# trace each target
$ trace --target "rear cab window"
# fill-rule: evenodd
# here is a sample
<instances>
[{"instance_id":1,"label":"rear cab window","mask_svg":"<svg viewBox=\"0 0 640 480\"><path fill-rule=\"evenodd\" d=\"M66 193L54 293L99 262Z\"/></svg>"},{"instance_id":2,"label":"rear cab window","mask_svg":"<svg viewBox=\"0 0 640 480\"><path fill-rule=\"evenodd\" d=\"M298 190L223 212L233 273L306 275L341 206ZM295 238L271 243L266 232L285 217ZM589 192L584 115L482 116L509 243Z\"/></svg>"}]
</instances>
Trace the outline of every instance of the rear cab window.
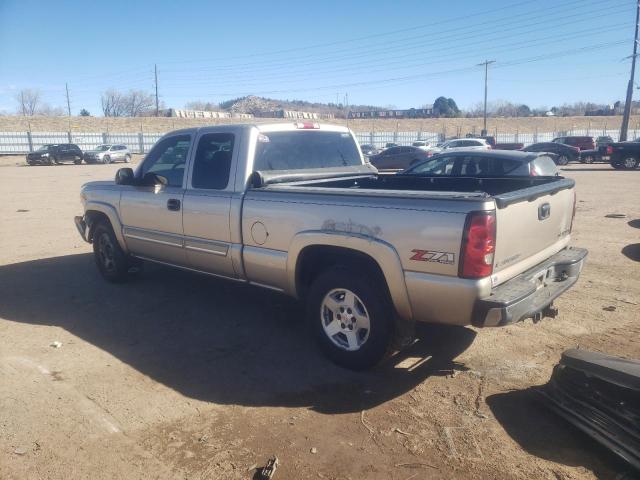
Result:
<instances>
[{"instance_id":1,"label":"rear cab window","mask_svg":"<svg viewBox=\"0 0 640 480\"><path fill-rule=\"evenodd\" d=\"M363 164L361 157L354 139L348 132L313 131L295 130L297 131L284 131L266 132L259 134L254 161L254 171L313 169L332 167L356 166Z\"/></svg>"}]
</instances>

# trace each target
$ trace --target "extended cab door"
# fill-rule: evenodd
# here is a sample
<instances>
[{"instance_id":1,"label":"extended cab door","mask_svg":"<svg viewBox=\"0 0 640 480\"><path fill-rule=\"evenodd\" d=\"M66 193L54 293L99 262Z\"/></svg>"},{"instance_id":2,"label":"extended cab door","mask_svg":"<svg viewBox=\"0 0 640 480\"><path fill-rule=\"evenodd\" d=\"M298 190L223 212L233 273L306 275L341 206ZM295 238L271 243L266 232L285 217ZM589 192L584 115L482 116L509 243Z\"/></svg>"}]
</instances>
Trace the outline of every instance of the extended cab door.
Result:
<instances>
[{"instance_id":1,"label":"extended cab door","mask_svg":"<svg viewBox=\"0 0 640 480\"><path fill-rule=\"evenodd\" d=\"M182 204L184 192L186 166L192 138L190 134L178 134L163 138L154 146L136 172L136 176L141 179L155 175L161 179L163 184L123 187L120 203L120 210L123 226L123 232L128 247L132 253L138 256L182 266L186 264L182 222Z\"/></svg>"},{"instance_id":2,"label":"extended cab door","mask_svg":"<svg viewBox=\"0 0 640 480\"><path fill-rule=\"evenodd\" d=\"M183 220L187 261L191 268L228 277L237 277L232 261L230 219L231 201L234 188L234 176L238 153L238 139L234 133L221 131L223 132L200 133L196 141L196 150L188 178L188 185L184 197Z\"/></svg>"}]
</instances>

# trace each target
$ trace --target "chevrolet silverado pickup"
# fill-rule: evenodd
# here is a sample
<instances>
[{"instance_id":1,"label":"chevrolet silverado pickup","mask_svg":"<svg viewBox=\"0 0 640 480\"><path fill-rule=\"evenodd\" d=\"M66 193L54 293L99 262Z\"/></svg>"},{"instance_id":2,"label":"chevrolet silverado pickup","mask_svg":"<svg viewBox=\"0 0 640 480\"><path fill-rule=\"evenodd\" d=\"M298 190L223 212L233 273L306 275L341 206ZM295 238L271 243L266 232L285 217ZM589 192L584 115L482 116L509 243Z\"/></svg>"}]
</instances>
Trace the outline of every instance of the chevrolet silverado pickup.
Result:
<instances>
[{"instance_id":1,"label":"chevrolet silverado pickup","mask_svg":"<svg viewBox=\"0 0 640 480\"><path fill-rule=\"evenodd\" d=\"M348 128L311 123L283 123L272 125L225 125L179 130L163 136L137 167L117 170L115 181L87 182L80 191L85 214L74 219L82 238L93 245L96 266L106 281L123 282L145 260L268 288L305 301L311 328L322 350L337 364L357 370L371 367L408 339L416 321L483 327L502 326L528 318L538 319L557 314L552 301L577 282L587 251L569 246L575 207L574 181L560 176L470 177L380 175L363 157L353 133Z\"/></svg>"}]
</instances>

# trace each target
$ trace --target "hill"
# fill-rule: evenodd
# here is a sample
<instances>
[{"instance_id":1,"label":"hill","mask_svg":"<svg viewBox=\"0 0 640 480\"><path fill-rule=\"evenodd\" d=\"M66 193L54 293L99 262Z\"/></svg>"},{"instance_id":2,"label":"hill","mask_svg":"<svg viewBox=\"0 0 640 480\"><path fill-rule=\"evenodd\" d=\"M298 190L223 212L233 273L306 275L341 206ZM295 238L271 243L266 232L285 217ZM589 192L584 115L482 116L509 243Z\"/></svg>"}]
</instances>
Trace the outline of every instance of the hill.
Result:
<instances>
[{"instance_id":1,"label":"hill","mask_svg":"<svg viewBox=\"0 0 640 480\"><path fill-rule=\"evenodd\" d=\"M255 114L259 112L279 110L279 109L321 113L330 113L336 116L344 117L348 110L342 104L328 103L321 103L298 100L280 100L254 96L245 96L220 103L220 108L226 111L241 113L250 113ZM365 105L349 105L349 109L353 110L380 109L383 107L369 106Z\"/></svg>"}]
</instances>

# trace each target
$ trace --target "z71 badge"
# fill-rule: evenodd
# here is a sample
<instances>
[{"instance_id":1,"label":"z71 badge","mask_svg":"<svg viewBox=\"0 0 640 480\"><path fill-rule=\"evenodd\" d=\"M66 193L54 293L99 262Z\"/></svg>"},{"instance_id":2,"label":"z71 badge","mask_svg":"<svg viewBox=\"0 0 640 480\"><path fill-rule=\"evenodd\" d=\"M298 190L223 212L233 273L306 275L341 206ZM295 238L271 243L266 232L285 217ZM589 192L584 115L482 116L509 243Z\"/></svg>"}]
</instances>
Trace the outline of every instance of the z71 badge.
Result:
<instances>
[{"instance_id":1,"label":"z71 badge","mask_svg":"<svg viewBox=\"0 0 640 480\"><path fill-rule=\"evenodd\" d=\"M419 261L432 262L444 264L455 264L455 254L448 252L431 251L425 250L415 249L411 252L415 254L409 259Z\"/></svg>"}]
</instances>

